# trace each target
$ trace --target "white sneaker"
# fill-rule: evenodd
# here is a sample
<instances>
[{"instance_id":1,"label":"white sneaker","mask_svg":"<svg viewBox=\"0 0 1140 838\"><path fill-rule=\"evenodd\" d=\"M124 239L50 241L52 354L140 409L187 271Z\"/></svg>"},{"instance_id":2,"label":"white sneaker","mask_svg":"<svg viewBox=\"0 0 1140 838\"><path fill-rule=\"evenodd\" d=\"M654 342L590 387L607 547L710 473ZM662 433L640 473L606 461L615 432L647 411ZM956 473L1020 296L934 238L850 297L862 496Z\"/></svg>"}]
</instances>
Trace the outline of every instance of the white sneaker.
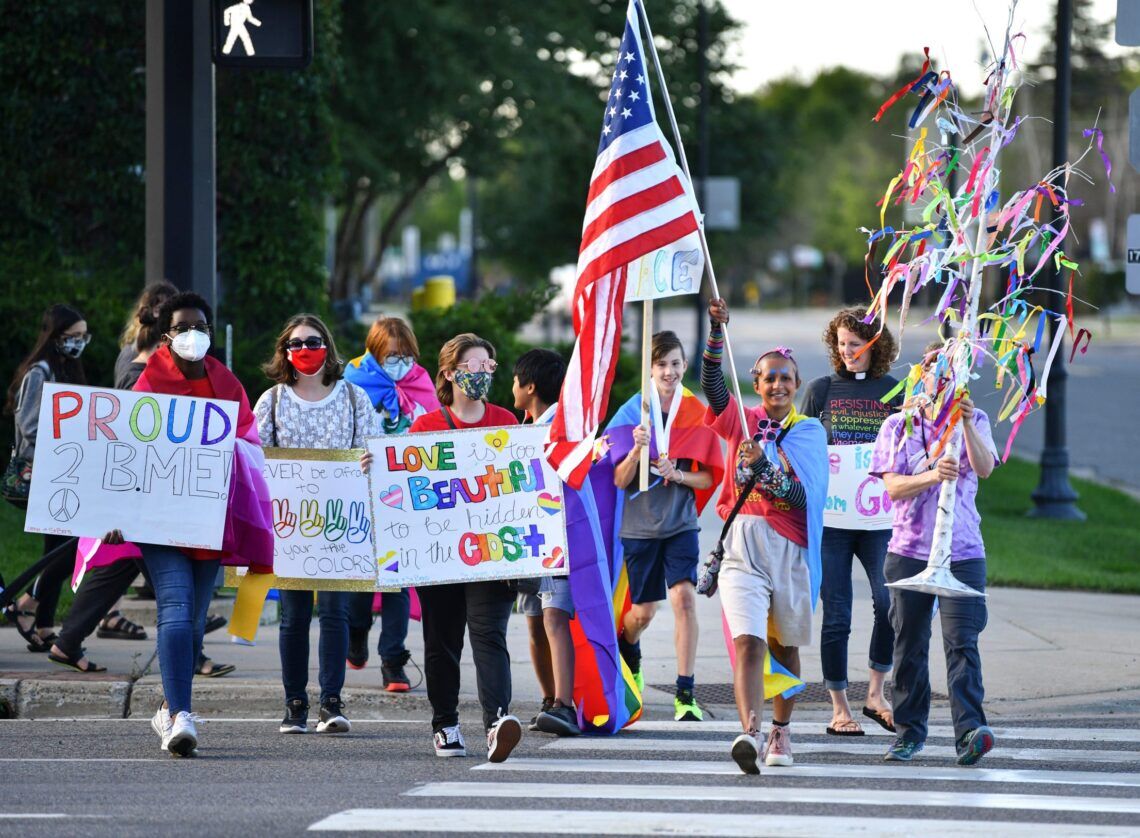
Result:
<instances>
[{"instance_id":1,"label":"white sneaker","mask_svg":"<svg viewBox=\"0 0 1140 838\"><path fill-rule=\"evenodd\" d=\"M433 734L433 741L436 757L466 757L465 744L458 724L445 728Z\"/></svg>"},{"instance_id":2,"label":"white sneaker","mask_svg":"<svg viewBox=\"0 0 1140 838\"><path fill-rule=\"evenodd\" d=\"M505 761L521 739L522 733L521 724L517 718L512 715L500 716L487 732L488 760L493 763L499 763Z\"/></svg>"},{"instance_id":3,"label":"white sneaker","mask_svg":"<svg viewBox=\"0 0 1140 838\"><path fill-rule=\"evenodd\" d=\"M732 758L744 773L756 775L761 774L758 762L760 749L755 736L749 733L743 733L734 740L731 749Z\"/></svg>"},{"instance_id":4,"label":"white sneaker","mask_svg":"<svg viewBox=\"0 0 1140 838\"><path fill-rule=\"evenodd\" d=\"M197 732L195 723L197 719L191 713L184 711L179 711L173 719L170 735L166 744L167 750L174 755L183 757L190 756L196 748L198 743Z\"/></svg>"},{"instance_id":5,"label":"white sneaker","mask_svg":"<svg viewBox=\"0 0 1140 838\"><path fill-rule=\"evenodd\" d=\"M151 726L153 731L160 737L161 743L161 750L166 751L172 728L172 720L168 708L160 705L151 720Z\"/></svg>"}]
</instances>

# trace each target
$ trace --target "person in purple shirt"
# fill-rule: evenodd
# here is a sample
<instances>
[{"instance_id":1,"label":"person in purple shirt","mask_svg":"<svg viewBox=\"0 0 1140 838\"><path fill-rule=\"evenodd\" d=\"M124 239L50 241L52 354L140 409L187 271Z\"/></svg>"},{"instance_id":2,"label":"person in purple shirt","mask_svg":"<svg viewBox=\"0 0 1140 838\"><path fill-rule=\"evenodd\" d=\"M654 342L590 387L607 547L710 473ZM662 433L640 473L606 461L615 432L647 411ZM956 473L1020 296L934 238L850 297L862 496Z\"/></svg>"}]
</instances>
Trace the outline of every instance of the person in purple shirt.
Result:
<instances>
[{"instance_id":1,"label":"person in purple shirt","mask_svg":"<svg viewBox=\"0 0 1140 838\"><path fill-rule=\"evenodd\" d=\"M950 570L959 581L984 592L986 576L985 552L975 500L980 479L988 477L999 462L987 415L966 396L960 402L962 428L958 450L930 456L936 437L931 406L939 381L930 368L940 343L927 348L923 382L928 398L914 413L914 431L906 435L906 411L890 416L882 425L873 450L870 473L882 477L893 504L893 530L883 571L888 584L922 572L929 558L941 483L957 477ZM897 738L884 756L887 761L910 761L923 747L927 735L930 698L929 647L936 596L916 591L890 588L890 616L895 635L893 700ZM973 765L995 745L995 736L987 724L982 704L984 696L978 638L988 619L984 597L941 597L939 606L958 765Z\"/></svg>"}]
</instances>

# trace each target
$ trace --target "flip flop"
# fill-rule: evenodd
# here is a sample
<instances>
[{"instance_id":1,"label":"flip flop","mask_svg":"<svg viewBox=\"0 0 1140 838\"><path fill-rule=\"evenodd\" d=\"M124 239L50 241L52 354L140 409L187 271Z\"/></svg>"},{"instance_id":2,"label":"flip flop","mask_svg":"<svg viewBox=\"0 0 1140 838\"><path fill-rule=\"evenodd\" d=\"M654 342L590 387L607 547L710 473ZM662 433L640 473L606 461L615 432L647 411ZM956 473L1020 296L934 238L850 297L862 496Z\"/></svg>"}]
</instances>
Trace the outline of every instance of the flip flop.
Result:
<instances>
[{"instance_id":1,"label":"flip flop","mask_svg":"<svg viewBox=\"0 0 1140 838\"><path fill-rule=\"evenodd\" d=\"M865 705L862 709L863 715L873 720L886 730L893 733L897 731L892 721L880 711L873 710Z\"/></svg>"},{"instance_id":2,"label":"flip flop","mask_svg":"<svg viewBox=\"0 0 1140 838\"><path fill-rule=\"evenodd\" d=\"M850 719L836 725L827 727L825 732L829 735L838 736L856 737L865 735L865 733L857 721Z\"/></svg>"},{"instance_id":3,"label":"flip flop","mask_svg":"<svg viewBox=\"0 0 1140 838\"><path fill-rule=\"evenodd\" d=\"M210 633L225 626L227 623L227 618L216 614L209 614L205 623L204 634Z\"/></svg>"},{"instance_id":4,"label":"flip flop","mask_svg":"<svg viewBox=\"0 0 1140 838\"><path fill-rule=\"evenodd\" d=\"M76 657L64 655L59 655L49 651L48 658L51 662L64 666L84 674L99 673L107 671L106 667L100 666L88 659L86 667L80 667L79 662L83 657L83 653Z\"/></svg>"}]
</instances>

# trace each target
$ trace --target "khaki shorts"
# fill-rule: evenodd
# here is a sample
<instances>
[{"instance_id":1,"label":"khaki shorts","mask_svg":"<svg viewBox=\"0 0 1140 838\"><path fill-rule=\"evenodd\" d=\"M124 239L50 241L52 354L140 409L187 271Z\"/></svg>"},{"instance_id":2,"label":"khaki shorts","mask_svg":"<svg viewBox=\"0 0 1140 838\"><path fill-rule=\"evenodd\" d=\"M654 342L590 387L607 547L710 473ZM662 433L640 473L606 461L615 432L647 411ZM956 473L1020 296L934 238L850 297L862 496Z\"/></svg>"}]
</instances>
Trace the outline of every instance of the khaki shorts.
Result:
<instances>
[{"instance_id":1,"label":"khaki shorts","mask_svg":"<svg viewBox=\"0 0 1140 838\"><path fill-rule=\"evenodd\" d=\"M783 646L800 647L810 645L812 616L810 576L804 549L776 532L763 517L739 515L730 528L724 543L724 557L719 576L719 594L732 637L751 635L764 639L770 636Z\"/></svg>"}]
</instances>

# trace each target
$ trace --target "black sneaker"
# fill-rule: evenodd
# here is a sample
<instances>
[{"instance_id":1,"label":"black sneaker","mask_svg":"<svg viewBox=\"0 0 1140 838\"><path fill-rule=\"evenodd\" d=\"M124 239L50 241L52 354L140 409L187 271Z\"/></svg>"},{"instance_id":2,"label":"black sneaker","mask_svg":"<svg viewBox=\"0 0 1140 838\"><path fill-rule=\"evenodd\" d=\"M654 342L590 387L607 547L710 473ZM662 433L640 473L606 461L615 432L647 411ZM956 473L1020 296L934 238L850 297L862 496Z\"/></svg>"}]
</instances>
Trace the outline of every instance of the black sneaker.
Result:
<instances>
[{"instance_id":1,"label":"black sneaker","mask_svg":"<svg viewBox=\"0 0 1140 838\"><path fill-rule=\"evenodd\" d=\"M357 671L365 667L369 659L368 638L369 634L368 630L350 629L349 634L349 644L346 659L348 666Z\"/></svg>"},{"instance_id":2,"label":"black sneaker","mask_svg":"<svg viewBox=\"0 0 1140 838\"><path fill-rule=\"evenodd\" d=\"M410 659L410 654L406 650L397 657L382 661L382 667L381 671L384 688L390 692L406 692L410 690L410 682L404 671L404 667Z\"/></svg>"},{"instance_id":3,"label":"black sneaker","mask_svg":"<svg viewBox=\"0 0 1140 838\"><path fill-rule=\"evenodd\" d=\"M303 699L294 699L286 702L286 714L279 728L279 732L285 734L302 734L308 732L307 719L307 713L310 707Z\"/></svg>"},{"instance_id":4,"label":"black sneaker","mask_svg":"<svg viewBox=\"0 0 1140 838\"><path fill-rule=\"evenodd\" d=\"M578 723L577 715L573 707L568 706L557 700L551 708L540 713L537 718L535 730L560 736L578 736L581 732Z\"/></svg>"},{"instance_id":5,"label":"black sneaker","mask_svg":"<svg viewBox=\"0 0 1140 838\"><path fill-rule=\"evenodd\" d=\"M348 733L351 729L351 725L348 719L343 715L343 704L339 696L332 696L321 702L319 721L316 729L318 733Z\"/></svg>"},{"instance_id":6,"label":"black sneaker","mask_svg":"<svg viewBox=\"0 0 1140 838\"><path fill-rule=\"evenodd\" d=\"M531 731L538 731L539 729L537 725L538 717L549 710L554 706L554 699L546 696L542 701L540 709L533 718L532 716L527 728Z\"/></svg>"},{"instance_id":7,"label":"black sneaker","mask_svg":"<svg viewBox=\"0 0 1140 838\"><path fill-rule=\"evenodd\" d=\"M458 724L442 729L433 733L433 743L436 756L441 757L466 757L465 744Z\"/></svg>"},{"instance_id":8,"label":"black sneaker","mask_svg":"<svg viewBox=\"0 0 1140 838\"><path fill-rule=\"evenodd\" d=\"M493 763L499 763L505 761L521 739L522 733L521 723L512 714L499 717L487 732L488 760Z\"/></svg>"}]
</instances>

